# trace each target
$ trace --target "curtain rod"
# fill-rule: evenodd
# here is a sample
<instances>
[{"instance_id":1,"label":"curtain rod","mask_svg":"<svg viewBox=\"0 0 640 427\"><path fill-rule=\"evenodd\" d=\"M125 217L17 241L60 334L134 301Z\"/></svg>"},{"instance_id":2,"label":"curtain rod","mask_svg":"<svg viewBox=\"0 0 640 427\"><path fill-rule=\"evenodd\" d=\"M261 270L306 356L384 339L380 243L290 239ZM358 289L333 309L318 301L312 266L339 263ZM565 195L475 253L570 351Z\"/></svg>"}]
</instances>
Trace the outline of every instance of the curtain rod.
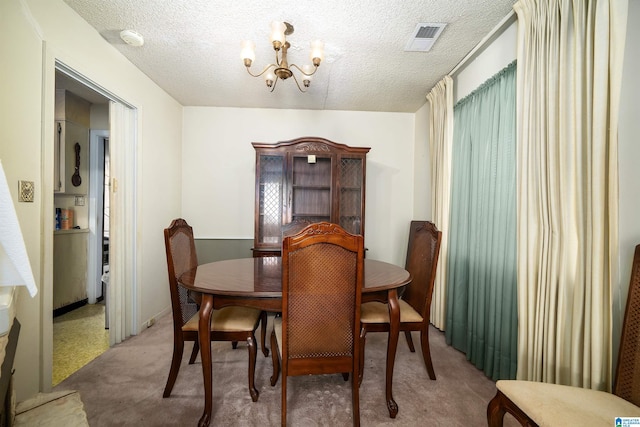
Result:
<instances>
[{"instance_id":1,"label":"curtain rod","mask_svg":"<svg viewBox=\"0 0 640 427\"><path fill-rule=\"evenodd\" d=\"M480 54L484 47L493 41L506 30L505 29L518 19L514 10L512 9L490 32L447 74L453 76L458 70L462 68L470 61L474 59Z\"/></svg>"}]
</instances>

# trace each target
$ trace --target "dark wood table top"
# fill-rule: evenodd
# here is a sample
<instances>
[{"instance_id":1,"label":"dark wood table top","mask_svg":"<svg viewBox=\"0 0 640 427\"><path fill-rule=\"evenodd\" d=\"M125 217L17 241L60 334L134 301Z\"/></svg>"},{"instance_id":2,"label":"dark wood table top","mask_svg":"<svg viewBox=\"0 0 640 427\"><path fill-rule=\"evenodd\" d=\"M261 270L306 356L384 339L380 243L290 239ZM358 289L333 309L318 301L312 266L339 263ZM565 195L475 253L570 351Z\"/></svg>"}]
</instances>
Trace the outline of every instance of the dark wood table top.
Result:
<instances>
[{"instance_id":1,"label":"dark wood table top","mask_svg":"<svg viewBox=\"0 0 640 427\"><path fill-rule=\"evenodd\" d=\"M281 298L281 257L257 257L219 261L203 264L183 274L178 280L186 287L195 291L222 296L261 298ZM365 272L363 293L379 292L404 286L411 281L411 276L404 268L388 263L375 260L365 259L364 273Z\"/></svg>"}]
</instances>

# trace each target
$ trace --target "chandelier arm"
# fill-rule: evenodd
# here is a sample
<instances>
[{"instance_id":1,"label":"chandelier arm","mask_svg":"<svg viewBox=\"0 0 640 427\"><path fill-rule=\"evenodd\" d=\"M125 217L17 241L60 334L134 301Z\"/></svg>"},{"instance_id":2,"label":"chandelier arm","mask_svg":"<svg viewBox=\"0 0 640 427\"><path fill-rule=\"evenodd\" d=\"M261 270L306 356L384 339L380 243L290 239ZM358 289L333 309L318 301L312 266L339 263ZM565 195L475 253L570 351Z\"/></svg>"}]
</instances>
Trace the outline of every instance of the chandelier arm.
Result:
<instances>
[{"instance_id":1,"label":"chandelier arm","mask_svg":"<svg viewBox=\"0 0 640 427\"><path fill-rule=\"evenodd\" d=\"M250 75L254 77L258 77L262 76L265 72L269 70L270 68L274 67L278 68L276 64L268 64L261 72L257 74L253 74L250 70L250 67L246 67L247 71Z\"/></svg>"},{"instance_id":2,"label":"chandelier arm","mask_svg":"<svg viewBox=\"0 0 640 427\"><path fill-rule=\"evenodd\" d=\"M303 90L299 84L299 83L295 75L295 73L292 73L292 76L298 88L302 93L306 93L307 90ZM297 65L296 68L298 68Z\"/></svg>"},{"instance_id":3,"label":"chandelier arm","mask_svg":"<svg viewBox=\"0 0 640 427\"><path fill-rule=\"evenodd\" d=\"M313 76L317 71L319 67L317 66L314 67L314 71L311 73L306 73L302 70L303 69L295 64L290 64L290 68L292 68L294 67L302 73L303 75L308 76Z\"/></svg>"},{"instance_id":4,"label":"chandelier arm","mask_svg":"<svg viewBox=\"0 0 640 427\"><path fill-rule=\"evenodd\" d=\"M279 79L277 75L276 76L274 82L271 88L270 92L273 92L277 84L277 82Z\"/></svg>"}]
</instances>

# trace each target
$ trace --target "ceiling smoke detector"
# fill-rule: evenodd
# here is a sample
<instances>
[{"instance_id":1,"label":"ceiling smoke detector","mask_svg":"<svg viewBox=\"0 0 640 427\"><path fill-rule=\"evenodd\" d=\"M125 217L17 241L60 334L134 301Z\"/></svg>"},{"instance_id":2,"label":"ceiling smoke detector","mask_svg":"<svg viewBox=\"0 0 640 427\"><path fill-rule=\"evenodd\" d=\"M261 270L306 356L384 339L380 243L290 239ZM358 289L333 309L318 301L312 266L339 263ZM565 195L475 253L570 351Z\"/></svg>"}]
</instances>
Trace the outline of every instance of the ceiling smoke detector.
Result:
<instances>
[{"instance_id":1,"label":"ceiling smoke detector","mask_svg":"<svg viewBox=\"0 0 640 427\"><path fill-rule=\"evenodd\" d=\"M138 47L142 46L144 43L144 38L138 33L132 30L124 30L120 32L121 39L126 43L131 46Z\"/></svg>"},{"instance_id":2,"label":"ceiling smoke detector","mask_svg":"<svg viewBox=\"0 0 640 427\"><path fill-rule=\"evenodd\" d=\"M405 47L404 51L428 52L442 32L447 24L445 23L418 23L411 38Z\"/></svg>"}]
</instances>

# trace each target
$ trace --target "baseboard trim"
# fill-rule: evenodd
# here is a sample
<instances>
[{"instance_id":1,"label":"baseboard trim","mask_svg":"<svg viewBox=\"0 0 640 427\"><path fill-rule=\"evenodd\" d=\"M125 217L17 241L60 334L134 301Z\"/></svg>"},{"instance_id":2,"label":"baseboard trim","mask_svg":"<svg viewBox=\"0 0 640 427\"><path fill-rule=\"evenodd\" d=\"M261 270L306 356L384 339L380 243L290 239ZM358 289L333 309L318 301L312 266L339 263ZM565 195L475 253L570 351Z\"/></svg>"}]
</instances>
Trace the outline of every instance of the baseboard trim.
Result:
<instances>
[{"instance_id":1,"label":"baseboard trim","mask_svg":"<svg viewBox=\"0 0 640 427\"><path fill-rule=\"evenodd\" d=\"M54 319L56 317L67 313L83 306L87 304L88 303L88 299L86 298L84 299L59 308L53 311L53 315Z\"/></svg>"}]
</instances>

